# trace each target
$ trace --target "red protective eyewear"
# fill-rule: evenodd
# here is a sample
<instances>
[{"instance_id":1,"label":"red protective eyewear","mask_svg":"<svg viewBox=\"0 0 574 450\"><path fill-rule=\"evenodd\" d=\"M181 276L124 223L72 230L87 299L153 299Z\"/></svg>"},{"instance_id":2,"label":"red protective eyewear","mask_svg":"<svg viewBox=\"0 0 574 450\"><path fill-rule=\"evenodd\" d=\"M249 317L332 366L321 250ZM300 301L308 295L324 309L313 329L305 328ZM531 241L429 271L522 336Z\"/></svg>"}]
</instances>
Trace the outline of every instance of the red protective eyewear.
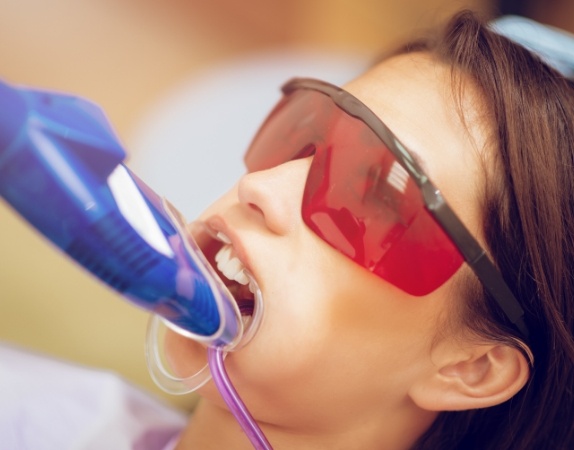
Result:
<instances>
[{"instance_id":1,"label":"red protective eyewear","mask_svg":"<svg viewBox=\"0 0 574 450\"><path fill-rule=\"evenodd\" d=\"M245 156L245 162L249 172L268 169L294 159L313 156L302 203L302 219L317 235L346 256L383 279L411 295L423 296L437 289L455 273L464 261L468 263L488 291L523 338L527 338L528 330L523 319L524 311L485 252L458 218L412 156L381 120L363 103L342 89L321 81L309 79L293 79L282 87L284 95L260 128Z\"/></svg>"}]
</instances>

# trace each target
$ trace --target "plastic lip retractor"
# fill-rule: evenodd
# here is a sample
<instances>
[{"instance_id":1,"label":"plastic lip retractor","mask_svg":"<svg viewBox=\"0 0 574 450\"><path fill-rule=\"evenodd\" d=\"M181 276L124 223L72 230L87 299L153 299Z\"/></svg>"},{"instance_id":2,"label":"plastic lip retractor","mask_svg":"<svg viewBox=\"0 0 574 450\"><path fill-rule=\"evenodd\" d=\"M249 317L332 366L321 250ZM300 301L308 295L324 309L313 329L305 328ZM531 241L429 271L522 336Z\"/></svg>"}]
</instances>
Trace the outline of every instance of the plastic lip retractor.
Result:
<instances>
[{"instance_id":1,"label":"plastic lip retractor","mask_svg":"<svg viewBox=\"0 0 574 450\"><path fill-rule=\"evenodd\" d=\"M17 212L55 245L87 270L136 305L162 318L175 331L208 347L217 347L229 351L246 341L241 313L235 300L186 229L184 218L171 204L159 196L123 164L126 154L100 108L91 102L70 95L11 86L0 81L0 194ZM260 301L251 322L254 326L260 321L262 307ZM249 337L255 332L256 326L250 327Z\"/></svg>"},{"instance_id":2,"label":"plastic lip retractor","mask_svg":"<svg viewBox=\"0 0 574 450\"><path fill-rule=\"evenodd\" d=\"M222 321L220 329L214 335L206 337L190 332L164 317L157 314L152 314L149 319L146 337L146 360L149 372L156 385L166 392L175 395L181 395L193 392L205 385L213 376L207 363L196 373L188 376L179 376L170 371L164 362L163 353L163 342L160 337L162 325L187 338L202 343L207 347L220 347L225 353L238 350L249 342L258 330L263 314L263 303L261 291L253 277L247 273L251 283L256 287L252 312L249 316L242 316L238 306L232 295L191 236L187 233L188 239L184 240L183 244L187 250L186 254L193 258L195 265L209 285L219 309L221 317L227 317L227 321ZM179 212L164 200L165 205L174 225L181 235L185 232L185 224ZM223 325L231 320L235 320L238 331L236 337L227 333Z\"/></svg>"},{"instance_id":3,"label":"plastic lip retractor","mask_svg":"<svg viewBox=\"0 0 574 450\"><path fill-rule=\"evenodd\" d=\"M188 376L179 376L172 373L164 363L163 352L162 328L167 328L185 336L169 322L155 314L150 316L148 323L146 338L146 360L149 372L156 385L166 392L175 395L181 395L193 392L205 385L212 377L209 365L207 363L197 372ZM245 316L244 329L242 339L236 342L233 347L224 347L223 358L230 351L236 351L248 344L259 329L263 314L263 302L261 290L257 287L254 299L253 312L250 316Z\"/></svg>"},{"instance_id":4,"label":"plastic lip retractor","mask_svg":"<svg viewBox=\"0 0 574 450\"><path fill-rule=\"evenodd\" d=\"M212 336L207 339L189 332L163 317L156 314L151 315L148 324L146 336L146 360L149 372L156 385L166 392L175 395L182 395L193 392L205 385L213 377L207 362L197 373L187 376L179 376L172 373L164 363L162 344L160 336L162 325L183 336L198 342L202 342L209 347L220 347L225 351L224 356L227 352L239 350L250 341L258 329L263 315L263 303L261 290L251 275L247 273L251 283L256 287L254 295L254 302L251 316L241 316L241 312L232 295L196 243L191 237L183 243L188 249L187 254L194 258L194 262L210 285L211 290L216 294L220 293L221 297L216 300L222 308L231 306L232 311L226 311L239 319L238 327L240 331L236 338L228 341ZM181 215L169 203L165 202L173 222L182 234L185 227Z\"/></svg>"}]
</instances>

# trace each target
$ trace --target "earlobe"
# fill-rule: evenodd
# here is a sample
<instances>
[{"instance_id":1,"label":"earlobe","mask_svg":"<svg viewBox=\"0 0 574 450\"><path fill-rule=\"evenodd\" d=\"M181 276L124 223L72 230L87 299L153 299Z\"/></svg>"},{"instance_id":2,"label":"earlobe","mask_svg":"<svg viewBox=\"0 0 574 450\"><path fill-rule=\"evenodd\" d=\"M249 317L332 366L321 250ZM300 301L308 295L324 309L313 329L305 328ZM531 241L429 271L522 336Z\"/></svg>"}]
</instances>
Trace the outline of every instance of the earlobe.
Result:
<instances>
[{"instance_id":1,"label":"earlobe","mask_svg":"<svg viewBox=\"0 0 574 450\"><path fill-rule=\"evenodd\" d=\"M413 385L409 392L411 399L421 408L434 411L454 411L489 407L502 403L515 395L526 384L530 372L528 363L526 358L520 350L506 345L477 345L458 352L456 357L444 358L443 363L437 366Z\"/></svg>"}]
</instances>

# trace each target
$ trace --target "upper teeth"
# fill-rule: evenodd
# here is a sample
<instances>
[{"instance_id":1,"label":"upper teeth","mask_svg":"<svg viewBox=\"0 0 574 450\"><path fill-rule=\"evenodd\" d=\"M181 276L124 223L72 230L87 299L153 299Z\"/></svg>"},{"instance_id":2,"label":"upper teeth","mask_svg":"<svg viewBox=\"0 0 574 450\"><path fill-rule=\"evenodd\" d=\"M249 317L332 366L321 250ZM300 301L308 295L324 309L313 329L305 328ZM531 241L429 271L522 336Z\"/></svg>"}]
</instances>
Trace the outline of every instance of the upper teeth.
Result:
<instances>
[{"instance_id":1,"label":"upper teeth","mask_svg":"<svg viewBox=\"0 0 574 450\"><path fill-rule=\"evenodd\" d=\"M243 285L247 285L249 283L249 279L245 272L245 268L239 259L235 256L231 245L225 244L216 255L215 258L218 270L226 277L231 280L233 280Z\"/></svg>"},{"instance_id":2,"label":"upper teeth","mask_svg":"<svg viewBox=\"0 0 574 450\"><path fill-rule=\"evenodd\" d=\"M218 239L226 244L231 244L231 240L222 232L217 232L217 237Z\"/></svg>"}]
</instances>

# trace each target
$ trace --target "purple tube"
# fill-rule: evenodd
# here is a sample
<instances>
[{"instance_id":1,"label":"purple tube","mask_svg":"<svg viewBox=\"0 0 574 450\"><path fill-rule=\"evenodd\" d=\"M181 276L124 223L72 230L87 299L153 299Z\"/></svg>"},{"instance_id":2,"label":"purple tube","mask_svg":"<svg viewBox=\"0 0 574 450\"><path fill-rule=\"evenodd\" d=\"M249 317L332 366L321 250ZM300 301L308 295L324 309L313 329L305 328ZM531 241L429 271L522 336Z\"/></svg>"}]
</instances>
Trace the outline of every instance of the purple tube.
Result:
<instances>
[{"instance_id":1,"label":"purple tube","mask_svg":"<svg viewBox=\"0 0 574 450\"><path fill-rule=\"evenodd\" d=\"M214 348L210 347L208 350L208 361L212 376L215 383L225 402L256 450L272 450L272 447L263 432L255 421L232 384L224 367L224 352L221 347Z\"/></svg>"}]
</instances>

